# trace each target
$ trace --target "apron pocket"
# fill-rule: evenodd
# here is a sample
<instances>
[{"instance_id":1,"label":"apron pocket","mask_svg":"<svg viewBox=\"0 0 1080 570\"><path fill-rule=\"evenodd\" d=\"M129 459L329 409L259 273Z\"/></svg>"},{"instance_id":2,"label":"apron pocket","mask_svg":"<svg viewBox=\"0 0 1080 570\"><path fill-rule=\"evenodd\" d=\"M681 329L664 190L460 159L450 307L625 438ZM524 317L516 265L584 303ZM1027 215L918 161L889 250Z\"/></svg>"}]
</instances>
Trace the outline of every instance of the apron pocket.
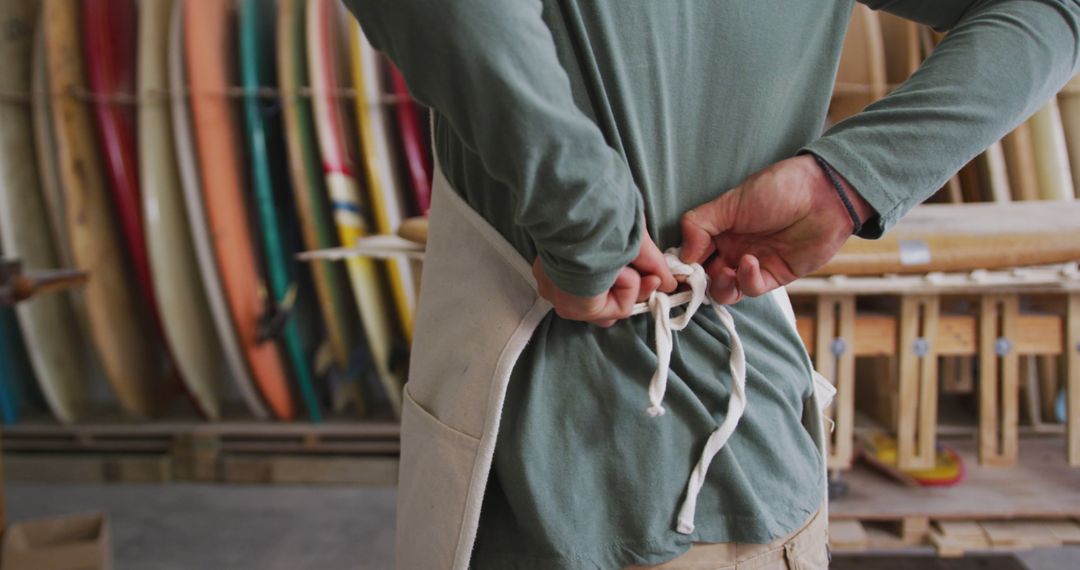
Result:
<instances>
[{"instance_id":1,"label":"apron pocket","mask_svg":"<svg viewBox=\"0 0 1080 570\"><path fill-rule=\"evenodd\" d=\"M458 535L447 533L446 529L460 528L465 514L467 497L460 492L469 487L480 441L445 424L415 401L406 385L403 398L402 433L409 435L402 442L399 475L399 489L408 489L408 493L398 495L398 537L409 536L410 545L398 545L398 568L439 568L455 558Z\"/></svg>"}]
</instances>

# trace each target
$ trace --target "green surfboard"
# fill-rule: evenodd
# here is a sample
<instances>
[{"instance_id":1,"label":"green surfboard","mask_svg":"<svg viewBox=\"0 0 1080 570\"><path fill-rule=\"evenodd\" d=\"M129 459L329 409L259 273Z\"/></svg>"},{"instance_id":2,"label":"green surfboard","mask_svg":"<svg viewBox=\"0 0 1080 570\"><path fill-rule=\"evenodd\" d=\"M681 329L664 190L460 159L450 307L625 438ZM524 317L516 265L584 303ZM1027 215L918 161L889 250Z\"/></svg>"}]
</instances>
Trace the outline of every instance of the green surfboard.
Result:
<instances>
[{"instance_id":1,"label":"green surfboard","mask_svg":"<svg viewBox=\"0 0 1080 570\"><path fill-rule=\"evenodd\" d=\"M304 267L293 261L293 255L299 250L292 213L294 209L286 175L281 175L284 153L280 118L280 106L277 100L260 96L253 92L264 87L276 87L273 53L274 25L273 3L256 0L243 0L240 5L240 61L242 86L250 92L244 99L244 112L247 124L246 133L254 194L254 203L262 236L262 248L271 297L280 303L290 294L290 289L296 286L295 294L306 301L311 288L302 286ZM304 337L312 338L311 321L303 322L299 316L310 317L310 312L298 303L282 327L281 339L311 421L321 421L322 415L315 387L310 342L305 346Z\"/></svg>"}]
</instances>

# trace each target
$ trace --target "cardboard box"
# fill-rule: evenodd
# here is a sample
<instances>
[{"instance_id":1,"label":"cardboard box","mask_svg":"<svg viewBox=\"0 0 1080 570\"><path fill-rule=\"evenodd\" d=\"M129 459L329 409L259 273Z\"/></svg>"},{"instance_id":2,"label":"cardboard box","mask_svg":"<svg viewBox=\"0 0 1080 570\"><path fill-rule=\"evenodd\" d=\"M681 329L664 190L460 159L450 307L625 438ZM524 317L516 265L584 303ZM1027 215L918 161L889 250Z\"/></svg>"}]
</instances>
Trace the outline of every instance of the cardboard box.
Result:
<instances>
[{"instance_id":1,"label":"cardboard box","mask_svg":"<svg viewBox=\"0 0 1080 570\"><path fill-rule=\"evenodd\" d=\"M112 570L110 533L106 516L100 513L40 519L10 525L5 533L0 551L0 567L4 570Z\"/></svg>"}]
</instances>

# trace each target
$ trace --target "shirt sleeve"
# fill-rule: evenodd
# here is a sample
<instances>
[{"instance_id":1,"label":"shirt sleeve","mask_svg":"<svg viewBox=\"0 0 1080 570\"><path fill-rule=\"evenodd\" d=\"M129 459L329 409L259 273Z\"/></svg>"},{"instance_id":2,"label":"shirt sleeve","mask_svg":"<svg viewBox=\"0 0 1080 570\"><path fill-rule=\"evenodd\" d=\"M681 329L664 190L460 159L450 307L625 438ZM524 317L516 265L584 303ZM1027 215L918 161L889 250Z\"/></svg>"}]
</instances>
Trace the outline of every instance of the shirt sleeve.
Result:
<instances>
[{"instance_id":1,"label":"shirt sleeve","mask_svg":"<svg viewBox=\"0 0 1080 570\"><path fill-rule=\"evenodd\" d=\"M609 290L619 270L636 257L641 237L643 200L622 157L608 145L599 127L574 104L568 75L558 60L554 39L543 20L540 0L346 0L372 45L389 56L401 70L415 99L436 110L468 149L478 155L488 173L516 193L515 221L534 239L543 268L559 288L572 294L590 296Z\"/></svg>"},{"instance_id":2,"label":"shirt sleeve","mask_svg":"<svg viewBox=\"0 0 1080 570\"><path fill-rule=\"evenodd\" d=\"M867 225L860 237L878 238L908 211L931 195L966 163L1017 126L1056 93L1076 73L1080 48L1080 5L1074 0L859 0L872 7L950 32L909 80L888 95L830 130L802 151L815 153L830 163L879 214Z\"/></svg>"}]
</instances>

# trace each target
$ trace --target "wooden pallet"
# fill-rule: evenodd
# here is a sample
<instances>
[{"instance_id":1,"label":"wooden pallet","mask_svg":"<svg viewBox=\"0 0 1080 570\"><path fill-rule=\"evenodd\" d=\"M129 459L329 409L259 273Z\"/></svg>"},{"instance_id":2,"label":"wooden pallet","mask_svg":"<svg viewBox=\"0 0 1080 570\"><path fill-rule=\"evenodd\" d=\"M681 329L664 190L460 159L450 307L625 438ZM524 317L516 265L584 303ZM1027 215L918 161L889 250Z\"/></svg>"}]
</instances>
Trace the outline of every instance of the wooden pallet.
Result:
<instances>
[{"instance_id":1,"label":"wooden pallet","mask_svg":"<svg viewBox=\"0 0 1080 570\"><path fill-rule=\"evenodd\" d=\"M978 443L970 440L949 442L965 461L966 477L962 483L949 488L905 487L859 463L844 475L850 490L848 495L830 503L830 532L833 549L839 552L878 551L933 546L941 556L957 556L970 551L1026 548L1080 543L1080 473L1069 467L1061 453L1066 441L1062 437L1025 438L1019 449L1021 460L1015 467L1006 470L977 465Z\"/></svg>"}]
</instances>

